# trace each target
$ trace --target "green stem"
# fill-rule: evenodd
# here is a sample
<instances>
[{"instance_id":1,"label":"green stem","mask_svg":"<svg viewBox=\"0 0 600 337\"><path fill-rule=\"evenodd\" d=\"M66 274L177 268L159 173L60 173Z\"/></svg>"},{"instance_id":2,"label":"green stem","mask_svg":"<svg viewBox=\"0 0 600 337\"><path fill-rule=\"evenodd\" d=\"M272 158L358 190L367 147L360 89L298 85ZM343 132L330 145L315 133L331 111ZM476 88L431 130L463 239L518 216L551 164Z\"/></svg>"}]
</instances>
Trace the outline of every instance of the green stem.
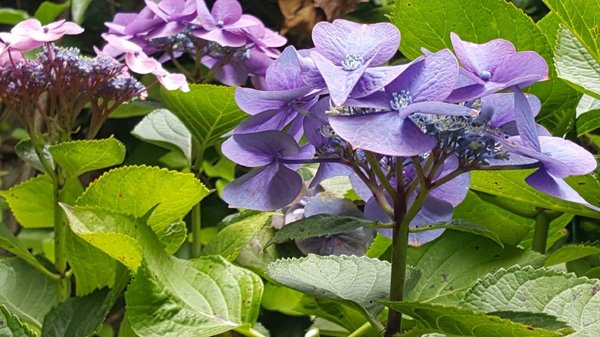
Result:
<instances>
[{"instance_id":1,"label":"green stem","mask_svg":"<svg viewBox=\"0 0 600 337\"><path fill-rule=\"evenodd\" d=\"M361 326L350 334L348 337L354 337L371 336L373 332L373 328L372 323L368 322L367 322ZM380 331L384 330L383 329L383 326L381 326L382 330L378 330ZM378 322L380 326L382 324Z\"/></svg>"},{"instance_id":2,"label":"green stem","mask_svg":"<svg viewBox=\"0 0 600 337\"><path fill-rule=\"evenodd\" d=\"M191 257L196 258L200 256L202 248L201 237L201 226L202 228L201 219L201 201L192 208L191 218L192 238L192 248Z\"/></svg>"},{"instance_id":3,"label":"green stem","mask_svg":"<svg viewBox=\"0 0 600 337\"><path fill-rule=\"evenodd\" d=\"M365 155L368 162L372 170L375 174L377 178L388 194L394 199L396 198L396 192L383 172L381 168L377 159L373 153L365 151Z\"/></svg>"},{"instance_id":4,"label":"green stem","mask_svg":"<svg viewBox=\"0 0 600 337\"><path fill-rule=\"evenodd\" d=\"M533 250L542 254L546 252L547 241L550 219L546 214L544 209L538 209L538 213L535 219L535 226L532 247Z\"/></svg>"}]
</instances>

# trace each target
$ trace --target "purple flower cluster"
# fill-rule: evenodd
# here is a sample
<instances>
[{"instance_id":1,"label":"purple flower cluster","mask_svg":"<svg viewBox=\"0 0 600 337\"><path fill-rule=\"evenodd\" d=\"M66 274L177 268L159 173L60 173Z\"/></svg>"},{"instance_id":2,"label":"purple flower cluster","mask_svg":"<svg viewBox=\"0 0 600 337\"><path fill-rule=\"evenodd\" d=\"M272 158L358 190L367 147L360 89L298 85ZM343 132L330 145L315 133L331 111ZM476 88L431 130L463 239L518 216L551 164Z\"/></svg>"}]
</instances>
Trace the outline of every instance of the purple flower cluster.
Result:
<instances>
[{"instance_id":1,"label":"purple flower cluster","mask_svg":"<svg viewBox=\"0 0 600 337\"><path fill-rule=\"evenodd\" d=\"M110 31L102 35L108 43L101 52L114 57L124 55L129 66L136 64L141 71L152 72L161 64L149 64L146 60L149 55L157 55L159 62L172 60L179 69L195 82L207 81L203 78L200 64L210 69L208 77L213 77L228 85L243 85L250 76L256 86L260 87L265 72L279 53L276 47L284 46L286 39L269 29L256 17L242 13L242 9L237 0L217 0L210 11L203 0L163 0L158 3L151 0L146 0L146 6L138 13L120 13L115 16L113 21L106 24ZM196 63L196 68L192 72L185 70L176 59L185 54L189 55Z\"/></svg>"},{"instance_id":2,"label":"purple flower cluster","mask_svg":"<svg viewBox=\"0 0 600 337\"><path fill-rule=\"evenodd\" d=\"M586 174L596 169L596 161L590 153L572 142L552 136L533 119L542 106L535 96L522 93L523 88L548 78L548 67L543 58L533 51L517 52L509 41L498 39L481 44L462 41L455 33L451 36L454 53L447 49L434 52L424 51L424 55L405 65L385 66L399 48L400 33L393 25L386 23L368 25L338 20L316 24L312 34L315 48L307 50L296 50L291 46L266 70L264 90L237 88L236 103L250 116L222 146L223 153L239 165L259 168L234 181L224 189L223 197L232 207L266 210L278 209L290 204L301 193L303 182L296 170L302 163L319 163L319 168L311 183L312 187L332 176L349 176L355 190L365 203L365 217L383 222L409 221L411 227L449 220L454 207L464 199L470 185L469 171L479 169L504 169L537 168L526 180L528 184L545 193L597 209L586 202L562 179L569 176ZM440 236L441 230L410 234L410 242L416 246Z\"/></svg>"}]
</instances>

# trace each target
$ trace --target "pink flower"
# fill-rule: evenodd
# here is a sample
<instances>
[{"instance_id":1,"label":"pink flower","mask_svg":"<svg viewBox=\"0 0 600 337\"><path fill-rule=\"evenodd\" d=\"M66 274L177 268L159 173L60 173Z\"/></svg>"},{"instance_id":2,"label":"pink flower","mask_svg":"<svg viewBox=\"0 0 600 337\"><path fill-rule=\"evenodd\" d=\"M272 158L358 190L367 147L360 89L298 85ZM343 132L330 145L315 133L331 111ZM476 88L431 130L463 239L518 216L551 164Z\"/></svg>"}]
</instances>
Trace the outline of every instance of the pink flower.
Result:
<instances>
[{"instance_id":1,"label":"pink flower","mask_svg":"<svg viewBox=\"0 0 600 337\"><path fill-rule=\"evenodd\" d=\"M21 22L14 26L10 33L0 33L0 37L7 45L6 49L24 52L41 46L45 43L55 41L66 35L74 35L82 33L84 29L75 23L62 20L57 21L44 26L36 19L29 19Z\"/></svg>"}]
</instances>

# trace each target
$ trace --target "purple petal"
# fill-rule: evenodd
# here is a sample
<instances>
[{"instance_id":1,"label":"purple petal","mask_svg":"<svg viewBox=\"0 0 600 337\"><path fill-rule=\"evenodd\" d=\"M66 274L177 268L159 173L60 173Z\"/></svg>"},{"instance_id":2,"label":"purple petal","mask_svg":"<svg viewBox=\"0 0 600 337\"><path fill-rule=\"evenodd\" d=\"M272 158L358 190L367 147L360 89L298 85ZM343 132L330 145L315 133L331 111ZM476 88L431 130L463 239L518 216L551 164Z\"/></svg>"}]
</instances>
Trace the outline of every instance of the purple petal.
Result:
<instances>
[{"instance_id":1,"label":"purple petal","mask_svg":"<svg viewBox=\"0 0 600 337\"><path fill-rule=\"evenodd\" d=\"M358 196L364 201L368 201L373 195L371 191L368 187L356 174L349 175L349 179L353 189Z\"/></svg>"},{"instance_id":2,"label":"purple petal","mask_svg":"<svg viewBox=\"0 0 600 337\"><path fill-rule=\"evenodd\" d=\"M600 212L600 208L590 204L576 191L562 179L554 177L542 169L539 169L525 179L528 184L539 191L547 194L562 200L580 204Z\"/></svg>"},{"instance_id":3,"label":"purple petal","mask_svg":"<svg viewBox=\"0 0 600 337\"><path fill-rule=\"evenodd\" d=\"M246 134L269 130L281 130L293 120L298 115L295 111L288 109L284 109L280 110L268 110L249 117L239 124L234 131L236 134L241 133Z\"/></svg>"},{"instance_id":4,"label":"purple petal","mask_svg":"<svg viewBox=\"0 0 600 337\"><path fill-rule=\"evenodd\" d=\"M254 171L244 175L225 186L222 195L223 200L228 203L230 207L251 209L255 210L264 211L274 210L285 206L291 203L300 194L303 185L301 177L295 172L280 164L274 163L259 170Z\"/></svg>"},{"instance_id":5,"label":"purple petal","mask_svg":"<svg viewBox=\"0 0 600 337\"><path fill-rule=\"evenodd\" d=\"M306 84L318 89L326 87L326 84L314 61L310 56L311 51L316 49L311 49L307 50L298 50L299 61L301 69L301 75L302 79Z\"/></svg>"},{"instance_id":6,"label":"purple petal","mask_svg":"<svg viewBox=\"0 0 600 337\"><path fill-rule=\"evenodd\" d=\"M516 52L516 50L512 43L503 39L495 39L485 43L479 44L463 41L455 33L451 33L451 40L456 56L464 68L476 74L480 74L483 70L493 74L498 65L506 58Z\"/></svg>"},{"instance_id":7,"label":"purple petal","mask_svg":"<svg viewBox=\"0 0 600 337\"><path fill-rule=\"evenodd\" d=\"M222 46L233 47L240 47L246 44L247 40L244 36L231 33L225 30L218 28L217 28L207 31L196 30L191 33L198 37L206 40L215 42Z\"/></svg>"},{"instance_id":8,"label":"purple petal","mask_svg":"<svg viewBox=\"0 0 600 337\"><path fill-rule=\"evenodd\" d=\"M216 21L208 9L204 0L196 0L196 11L201 25L206 29L211 29L216 25Z\"/></svg>"},{"instance_id":9,"label":"purple petal","mask_svg":"<svg viewBox=\"0 0 600 337\"><path fill-rule=\"evenodd\" d=\"M514 94L508 93L503 93L499 94L495 94L488 96L482 97L482 106L479 118L486 121L492 127L498 128L510 122L515 121L516 115ZM533 116L536 116L539 112L541 108L541 102L535 95L525 94L527 100L531 109Z\"/></svg>"},{"instance_id":10,"label":"purple petal","mask_svg":"<svg viewBox=\"0 0 600 337\"><path fill-rule=\"evenodd\" d=\"M365 254L368 245L371 241L373 237L373 230L369 228L360 228L350 232L326 237L320 237L303 240L297 240L295 241L300 251L305 254L309 254L312 253L322 255L352 255L361 256Z\"/></svg>"},{"instance_id":11,"label":"purple petal","mask_svg":"<svg viewBox=\"0 0 600 337\"><path fill-rule=\"evenodd\" d=\"M280 131L263 131L258 133L246 134L235 134L224 142L221 148L223 154L231 160L241 165L249 167L255 167L267 165L279 158L292 158L301 154L301 149L293 138L289 135Z\"/></svg>"},{"instance_id":12,"label":"purple petal","mask_svg":"<svg viewBox=\"0 0 600 337\"><path fill-rule=\"evenodd\" d=\"M160 68L162 68L161 64L156 60L147 56L143 52L135 53L127 52L125 57L126 63L130 70L136 73L141 74L146 74L151 73Z\"/></svg>"},{"instance_id":13,"label":"purple petal","mask_svg":"<svg viewBox=\"0 0 600 337\"><path fill-rule=\"evenodd\" d=\"M239 20L242 14L242 10L241 6L237 0L217 0L214 4L210 12L217 22L217 25L220 21L224 24L228 25L234 23Z\"/></svg>"},{"instance_id":14,"label":"purple petal","mask_svg":"<svg viewBox=\"0 0 600 337\"><path fill-rule=\"evenodd\" d=\"M311 56L327 85L332 101L338 105L342 105L348 97L359 80L367 68L368 64L364 64L358 69L351 71L347 71L342 68L335 65L319 53L315 52L311 52Z\"/></svg>"},{"instance_id":15,"label":"purple petal","mask_svg":"<svg viewBox=\"0 0 600 337\"><path fill-rule=\"evenodd\" d=\"M389 23L381 23L366 25L338 19L332 23L320 22L315 25L312 32L313 41L318 52L338 66L346 56L350 54L361 56L364 61L370 61L374 65L379 65L384 63L393 57L397 50L400 42L400 33L396 27Z\"/></svg>"},{"instance_id":16,"label":"purple petal","mask_svg":"<svg viewBox=\"0 0 600 337\"><path fill-rule=\"evenodd\" d=\"M458 78L459 67L456 59L448 49L445 49L412 62L405 71L386 87L386 92L390 93L404 90L409 91L413 102L432 101L443 101L455 88Z\"/></svg>"},{"instance_id":17,"label":"purple petal","mask_svg":"<svg viewBox=\"0 0 600 337\"><path fill-rule=\"evenodd\" d=\"M448 96L446 100L450 102L464 102L472 100L480 97L484 95L487 87L479 84L474 84L469 86L461 87L456 89Z\"/></svg>"},{"instance_id":18,"label":"purple petal","mask_svg":"<svg viewBox=\"0 0 600 337\"><path fill-rule=\"evenodd\" d=\"M491 78L490 82L505 83L505 88L510 86L517 85L522 88L532 83L544 80L548 78L548 67L546 62L538 53L531 51L525 51L516 53L505 58L497 67Z\"/></svg>"},{"instance_id":19,"label":"purple petal","mask_svg":"<svg viewBox=\"0 0 600 337\"><path fill-rule=\"evenodd\" d=\"M235 99L238 106L245 112L253 115L265 111L275 109L280 109L287 105L295 100L302 98L313 90L313 89L307 86L298 88L286 90L268 91L264 91L248 88L237 88L235 92Z\"/></svg>"},{"instance_id":20,"label":"purple petal","mask_svg":"<svg viewBox=\"0 0 600 337\"><path fill-rule=\"evenodd\" d=\"M347 166L343 164L337 163L321 163L315 175L311 181L309 188L314 188L323 181L330 178L338 176L349 176L353 174L353 170Z\"/></svg>"},{"instance_id":21,"label":"purple petal","mask_svg":"<svg viewBox=\"0 0 600 337\"><path fill-rule=\"evenodd\" d=\"M470 185L470 173L466 173L462 174L442 185L434 189L430 192L430 196L449 203L453 206L456 206L462 202L467 195ZM452 156L445 160L444 167L440 175L436 177L436 181L456 170L459 164L456 157Z\"/></svg>"},{"instance_id":22,"label":"purple petal","mask_svg":"<svg viewBox=\"0 0 600 337\"><path fill-rule=\"evenodd\" d=\"M517 128L524 145L539 152L540 150L540 143L538 137L536 124L533 112L526 97L519 89L514 89L514 96L515 118Z\"/></svg>"},{"instance_id":23,"label":"purple petal","mask_svg":"<svg viewBox=\"0 0 600 337\"><path fill-rule=\"evenodd\" d=\"M385 66L373 68L367 68L359 80L354 87L350 95L352 97L357 98L366 96L377 92L396 78L407 68L403 64L398 66Z\"/></svg>"},{"instance_id":24,"label":"purple petal","mask_svg":"<svg viewBox=\"0 0 600 337\"><path fill-rule=\"evenodd\" d=\"M342 215L362 218L363 214L352 201L342 198L336 197L332 194L324 192L308 199L305 206L305 217L309 217L314 215L323 214L342 216Z\"/></svg>"},{"instance_id":25,"label":"purple petal","mask_svg":"<svg viewBox=\"0 0 600 337\"><path fill-rule=\"evenodd\" d=\"M281 55L269 68L266 73L266 80L270 91L271 90L287 90L302 87L307 85L302 80L300 63L298 59L298 54L293 46L288 46Z\"/></svg>"},{"instance_id":26,"label":"purple petal","mask_svg":"<svg viewBox=\"0 0 600 337\"><path fill-rule=\"evenodd\" d=\"M402 118L397 112L393 112L375 113L363 115L349 116L329 116L329 122L336 133L345 140L349 142L353 147L375 152L381 154L393 156L411 156L421 154L430 150L435 146L436 142L435 138L424 134L411 120Z\"/></svg>"}]
</instances>

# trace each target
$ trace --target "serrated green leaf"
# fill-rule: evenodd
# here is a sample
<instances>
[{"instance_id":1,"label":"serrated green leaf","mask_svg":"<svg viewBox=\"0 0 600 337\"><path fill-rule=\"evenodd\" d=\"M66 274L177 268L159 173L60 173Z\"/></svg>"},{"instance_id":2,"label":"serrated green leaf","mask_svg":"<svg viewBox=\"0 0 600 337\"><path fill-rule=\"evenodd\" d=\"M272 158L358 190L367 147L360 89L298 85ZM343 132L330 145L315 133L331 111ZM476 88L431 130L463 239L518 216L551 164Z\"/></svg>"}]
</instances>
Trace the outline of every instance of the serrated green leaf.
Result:
<instances>
[{"instance_id":1,"label":"serrated green leaf","mask_svg":"<svg viewBox=\"0 0 600 337\"><path fill-rule=\"evenodd\" d=\"M94 292L83 297L72 297L61 303L50 311L45 318L45 323L42 330L42 337L87 337L99 330L107 315L117 299L128 283L130 277L129 273L124 267L120 267L117 273L118 275L117 280L111 289L105 288Z\"/></svg>"},{"instance_id":2,"label":"serrated green leaf","mask_svg":"<svg viewBox=\"0 0 600 337\"><path fill-rule=\"evenodd\" d=\"M552 337L564 336L560 333L543 329L535 328L501 319L499 317L491 316L482 313L460 308L422 303L390 302L382 302L387 306L411 317L418 322L419 328L421 334L438 332L455 337ZM409 336L420 336L417 334L409 334Z\"/></svg>"},{"instance_id":3,"label":"serrated green leaf","mask_svg":"<svg viewBox=\"0 0 600 337\"><path fill-rule=\"evenodd\" d=\"M132 131L133 135L141 139L169 149L176 149L180 150L188 161L188 166L191 165L192 155L192 142L191 135L185 126L173 113L166 109L156 109L142 119Z\"/></svg>"},{"instance_id":4,"label":"serrated green leaf","mask_svg":"<svg viewBox=\"0 0 600 337\"><path fill-rule=\"evenodd\" d=\"M467 222L459 220L453 220L445 223L441 223L425 225L419 227L411 230L411 232L422 232L437 229L448 229L472 234L485 237L491 240L496 243L503 248L504 244L500 239L498 235L493 231L481 225Z\"/></svg>"},{"instance_id":5,"label":"serrated green leaf","mask_svg":"<svg viewBox=\"0 0 600 337\"><path fill-rule=\"evenodd\" d=\"M190 92L184 93L180 91L169 91L165 89L161 89L161 98L166 107L178 117L185 125L198 145L200 149L205 149L213 145L225 134L230 131L240 123L247 115L239 109L234 99L234 94L235 88L231 87L210 85L190 85Z\"/></svg>"},{"instance_id":6,"label":"serrated green leaf","mask_svg":"<svg viewBox=\"0 0 600 337\"><path fill-rule=\"evenodd\" d=\"M380 233L377 233L371 244L367 250L366 255L371 258L379 258L391 247L392 241L391 239L385 236Z\"/></svg>"},{"instance_id":7,"label":"serrated green leaf","mask_svg":"<svg viewBox=\"0 0 600 337\"><path fill-rule=\"evenodd\" d=\"M0 24L10 25L14 25L18 23L23 20L27 19L30 15L25 11L12 8L0 8Z\"/></svg>"},{"instance_id":8,"label":"serrated green leaf","mask_svg":"<svg viewBox=\"0 0 600 337\"><path fill-rule=\"evenodd\" d=\"M546 4L559 18L562 24L566 26L577 38L594 58L598 62L600 62L600 31L597 14L600 10L600 2L597 0L543 0Z\"/></svg>"},{"instance_id":9,"label":"serrated green leaf","mask_svg":"<svg viewBox=\"0 0 600 337\"><path fill-rule=\"evenodd\" d=\"M43 26L53 21L64 11L70 7L70 0L68 0L63 3L57 3L50 1L46 1L42 2L36 11L34 17L40 21Z\"/></svg>"},{"instance_id":10,"label":"serrated green leaf","mask_svg":"<svg viewBox=\"0 0 600 337\"><path fill-rule=\"evenodd\" d=\"M77 177L84 173L117 165L122 163L125 157L125 146L120 142L111 136L110 138L98 140L78 140L66 142L51 146L49 150L54 160L64 171L67 177Z\"/></svg>"},{"instance_id":11,"label":"serrated green leaf","mask_svg":"<svg viewBox=\"0 0 600 337\"><path fill-rule=\"evenodd\" d=\"M589 132L595 131L600 128L600 109L596 110L589 111L585 114L579 117L576 122L577 136L581 136Z\"/></svg>"},{"instance_id":12,"label":"serrated green leaf","mask_svg":"<svg viewBox=\"0 0 600 337\"><path fill-rule=\"evenodd\" d=\"M346 304L350 304L363 311L370 321L377 320L376 316L384 308L374 301L388 298L389 294L391 266L388 262L366 257L348 256L321 256L310 254L306 257L300 258L280 259L268 265L265 272L271 278L281 284L314 296L336 300ZM415 272L411 267L407 272L407 278L411 278L410 273Z\"/></svg>"},{"instance_id":13,"label":"serrated green leaf","mask_svg":"<svg viewBox=\"0 0 600 337\"><path fill-rule=\"evenodd\" d=\"M573 274L567 274L559 271L547 269L519 268L515 267L507 270L503 269L480 280L467 294L461 304L466 307L487 312L508 310L515 311L541 312L555 316L575 330L577 336L596 336L591 332L600 330L600 320L597 315L600 304L600 281L582 277L578 278Z\"/></svg>"},{"instance_id":14,"label":"serrated green leaf","mask_svg":"<svg viewBox=\"0 0 600 337\"><path fill-rule=\"evenodd\" d=\"M527 176L531 174L532 170L520 170L516 171L475 171L471 172L471 189L494 195L498 195L506 198L552 210L580 215L600 219L600 212L596 212L582 205L561 200L539 192L526 184L524 181ZM587 200L593 204L595 200ZM566 181L572 181L572 177ZM577 188L576 184L571 186Z\"/></svg>"},{"instance_id":15,"label":"serrated green leaf","mask_svg":"<svg viewBox=\"0 0 600 337\"><path fill-rule=\"evenodd\" d=\"M49 278L41 273L18 258L5 258L0 260L0 302L7 307L9 311L16 315L22 320L41 327L46 313L59 302L58 291L59 286L58 281Z\"/></svg>"},{"instance_id":16,"label":"serrated green leaf","mask_svg":"<svg viewBox=\"0 0 600 337\"><path fill-rule=\"evenodd\" d=\"M15 147L15 152L21 159L29 164L33 167L41 172L46 173L46 171L37 154L31 140L27 139L19 142ZM54 168L54 162L52 157L49 151L49 147L45 145L43 152L45 158L52 168Z\"/></svg>"},{"instance_id":17,"label":"serrated green leaf","mask_svg":"<svg viewBox=\"0 0 600 337\"><path fill-rule=\"evenodd\" d=\"M274 244L296 239L306 239L314 237L330 236L355 230L362 227L367 227L376 223L372 221L350 216L338 216L322 214L318 214L287 224L275 233L274 237L267 243L267 246Z\"/></svg>"},{"instance_id":18,"label":"serrated green leaf","mask_svg":"<svg viewBox=\"0 0 600 337\"><path fill-rule=\"evenodd\" d=\"M83 22L85 14L86 9L88 8L92 1L93 0L72 0L71 13L73 19L76 23L80 24Z\"/></svg>"},{"instance_id":19,"label":"serrated green leaf","mask_svg":"<svg viewBox=\"0 0 600 337\"><path fill-rule=\"evenodd\" d=\"M407 300L444 304L456 304L477 279L498 268L519 265L541 264L542 255L531 251L509 246L500 247L487 238L466 233L451 231L446 231L441 237L416 249L409 249L408 264L421 271L423 276L412 291L408 295Z\"/></svg>"},{"instance_id":20,"label":"serrated green leaf","mask_svg":"<svg viewBox=\"0 0 600 337\"><path fill-rule=\"evenodd\" d=\"M0 305L0 336L5 337L37 337L35 333L27 326L21 322L19 318L15 315L11 314L8 310L4 305Z\"/></svg>"},{"instance_id":21,"label":"serrated green leaf","mask_svg":"<svg viewBox=\"0 0 600 337\"><path fill-rule=\"evenodd\" d=\"M192 207L210 193L207 188L191 174L187 174L154 167L140 166L128 166L111 170L99 178L89 186L81 197L77 200L76 205L81 206L91 206L107 208L117 212L129 214L135 217L142 217L154 207L156 206L149 219L148 223L162 240L169 234L176 233L176 239L169 240L168 252L173 252L178 249L185 238L180 229L180 219L187 214Z\"/></svg>"},{"instance_id":22,"label":"serrated green leaf","mask_svg":"<svg viewBox=\"0 0 600 337\"><path fill-rule=\"evenodd\" d=\"M54 211L53 183L48 175L39 175L7 190L0 191L0 195L6 200L18 222L25 228L40 228L53 227Z\"/></svg>"},{"instance_id":23,"label":"serrated green leaf","mask_svg":"<svg viewBox=\"0 0 600 337\"><path fill-rule=\"evenodd\" d=\"M544 266L551 266L575 260L592 255L600 253L600 245L594 244L576 244L570 245L563 246L553 252L549 254L545 261Z\"/></svg>"},{"instance_id":24,"label":"serrated green leaf","mask_svg":"<svg viewBox=\"0 0 600 337\"><path fill-rule=\"evenodd\" d=\"M576 89L595 98L600 98L600 63L596 60L567 28L561 26L559 33L558 43L555 50L555 65L557 70L558 76L564 80Z\"/></svg>"},{"instance_id":25,"label":"serrated green leaf","mask_svg":"<svg viewBox=\"0 0 600 337\"><path fill-rule=\"evenodd\" d=\"M483 43L493 39L500 38L507 39L513 43L518 51L532 50L538 52L549 63L550 80L536 84L527 90L539 97L542 103L542 109L539 115L540 121L551 116L562 116L557 120L545 121L552 125L553 129L557 128L564 129L564 124L570 115L574 115L574 107L579 99L578 93L555 76L555 71L552 66L552 51L546 38L542 32L525 13L515 7L512 3L501 0L470 1L454 0L398 0L391 20L402 32L402 40L400 49L408 58L413 59L421 54L421 48L426 48L431 51L435 51L445 48L452 48L450 37L450 32L455 32L464 40L479 43Z\"/></svg>"},{"instance_id":26,"label":"serrated green leaf","mask_svg":"<svg viewBox=\"0 0 600 337\"><path fill-rule=\"evenodd\" d=\"M46 269L29 251L22 242L19 241L4 225L0 224L0 248L12 253L22 259L29 264L36 267L39 271L40 269L44 270Z\"/></svg>"},{"instance_id":27,"label":"serrated green leaf","mask_svg":"<svg viewBox=\"0 0 600 337\"><path fill-rule=\"evenodd\" d=\"M271 223L272 214L263 212L243 219L226 227L218 233L215 237L210 240L203 250L203 255L220 255L230 261L236 260L241 251L260 230Z\"/></svg>"},{"instance_id":28,"label":"serrated green leaf","mask_svg":"<svg viewBox=\"0 0 600 337\"><path fill-rule=\"evenodd\" d=\"M517 323L523 324L534 327L541 328L549 330L559 330L562 332L566 330L572 332L572 329L569 328L567 324L559 320L554 316L543 313L520 312L514 311L495 311L488 314L495 316L505 319L510 320Z\"/></svg>"},{"instance_id":29,"label":"serrated green leaf","mask_svg":"<svg viewBox=\"0 0 600 337\"><path fill-rule=\"evenodd\" d=\"M580 100L577 106L576 111L576 117L579 118L580 116L592 111L599 110L600 110L600 100L587 95L583 95Z\"/></svg>"}]
</instances>

